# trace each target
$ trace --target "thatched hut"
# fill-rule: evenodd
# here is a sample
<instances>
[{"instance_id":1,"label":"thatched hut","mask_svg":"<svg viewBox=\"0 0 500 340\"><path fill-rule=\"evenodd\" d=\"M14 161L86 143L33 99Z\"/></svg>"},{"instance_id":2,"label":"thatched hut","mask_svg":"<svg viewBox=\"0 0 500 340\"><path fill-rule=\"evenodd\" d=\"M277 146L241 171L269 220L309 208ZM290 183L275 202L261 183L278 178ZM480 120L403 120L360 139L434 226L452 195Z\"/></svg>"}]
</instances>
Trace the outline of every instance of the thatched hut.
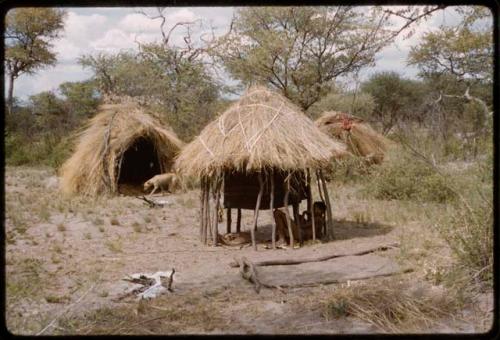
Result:
<instances>
[{"instance_id":1,"label":"thatched hut","mask_svg":"<svg viewBox=\"0 0 500 340\"><path fill-rule=\"evenodd\" d=\"M87 124L81 132L77 134L77 141L75 151L72 155L62 166L60 170L61 182L61 190L67 194L80 194L93 196L105 193L119 193L121 187L142 189L142 184L154 175L165 172L171 169L174 158L184 144L178 139L174 132L168 129L152 116L143 112L139 105L130 101L122 101L121 103L102 105L97 115L89 120Z\"/></svg>"},{"instance_id":2,"label":"thatched hut","mask_svg":"<svg viewBox=\"0 0 500 340\"><path fill-rule=\"evenodd\" d=\"M367 123L363 119L343 112L330 111L325 113L315 121L316 126L324 132L336 140L341 142L347 145L349 151L354 155L365 158L368 163L372 163L379 164L383 161L385 153L392 142L382 135L377 132Z\"/></svg>"},{"instance_id":3,"label":"thatched hut","mask_svg":"<svg viewBox=\"0 0 500 340\"><path fill-rule=\"evenodd\" d=\"M257 86L250 89L215 120L208 124L196 138L182 150L176 160L175 168L181 175L200 178L201 187L201 211L200 234L203 243L207 244L209 231L213 240L213 244L217 244L218 223L217 216L222 192L224 208L228 209L228 232L230 232L231 208L238 208L237 232L239 231L240 209L254 209L254 222L251 231L254 249L256 249L255 234L259 210L284 207L288 217L288 227L291 232L288 205L292 204L296 222L299 204L303 199L307 199L307 211L311 210L312 199L310 183L314 172L327 207L327 237L333 238L333 227L331 209L325 182L321 170L329 166L333 159L347 154L345 146L332 140L318 129L310 119L303 114L299 108L283 96L271 91L264 87ZM213 212L210 212L210 191L214 201ZM274 247L276 226L274 222L272 239ZM290 241L293 245L293 236L290 232Z\"/></svg>"}]
</instances>

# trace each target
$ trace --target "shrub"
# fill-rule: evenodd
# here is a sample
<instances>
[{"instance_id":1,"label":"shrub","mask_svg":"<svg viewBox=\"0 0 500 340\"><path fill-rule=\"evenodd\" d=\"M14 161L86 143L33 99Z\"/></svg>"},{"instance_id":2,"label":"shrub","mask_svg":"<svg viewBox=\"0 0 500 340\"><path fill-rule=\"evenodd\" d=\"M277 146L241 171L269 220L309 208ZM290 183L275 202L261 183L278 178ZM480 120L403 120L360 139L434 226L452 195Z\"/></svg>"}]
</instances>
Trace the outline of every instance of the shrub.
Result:
<instances>
[{"instance_id":1,"label":"shrub","mask_svg":"<svg viewBox=\"0 0 500 340\"><path fill-rule=\"evenodd\" d=\"M370 175L368 184L365 189L366 193L377 199L396 200L431 201L443 203L444 202L456 200L457 195L449 186L446 179L439 174L427 164L400 150L399 154L391 154L384 163L375 169Z\"/></svg>"}]
</instances>

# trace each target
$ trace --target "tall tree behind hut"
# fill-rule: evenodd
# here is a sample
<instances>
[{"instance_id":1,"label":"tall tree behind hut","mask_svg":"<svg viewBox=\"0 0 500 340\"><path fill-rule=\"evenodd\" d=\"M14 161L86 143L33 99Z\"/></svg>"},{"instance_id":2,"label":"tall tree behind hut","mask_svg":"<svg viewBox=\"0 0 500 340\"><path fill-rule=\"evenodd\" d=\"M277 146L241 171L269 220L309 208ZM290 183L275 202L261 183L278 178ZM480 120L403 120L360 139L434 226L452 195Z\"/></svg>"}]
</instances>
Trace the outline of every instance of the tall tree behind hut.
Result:
<instances>
[{"instance_id":1,"label":"tall tree behind hut","mask_svg":"<svg viewBox=\"0 0 500 340\"><path fill-rule=\"evenodd\" d=\"M102 94L111 95L124 95L134 97L138 97L154 111L159 113L176 132L181 139L187 141L199 133L204 126L213 118L223 103L220 99L219 92L220 86L209 71L202 57L203 48L194 42L192 34L197 22L182 22L174 24L172 30L167 31L163 23L159 28L162 35L162 42L148 43L138 43L140 50L136 53L121 53L113 55L100 54L96 55L84 55L79 60L80 64L91 69L94 73L94 77ZM171 34L177 30L184 29L182 46L171 44ZM159 8L156 16L150 18L160 17L165 19L165 9Z\"/></svg>"},{"instance_id":2,"label":"tall tree behind hut","mask_svg":"<svg viewBox=\"0 0 500 340\"><path fill-rule=\"evenodd\" d=\"M230 32L216 40L211 46L210 52L217 61L222 63L231 76L245 84L260 83L268 84L299 105L305 111L332 90L333 83L338 77L352 75L367 65L373 65L375 55L401 32L414 22L443 7L439 6L426 6L420 10L408 9L396 12L386 10L380 7L356 8L346 6L330 7L304 7L253 7L238 9L233 20ZM393 15L405 16L405 23L399 28L389 28L389 18Z\"/></svg>"},{"instance_id":3,"label":"tall tree behind hut","mask_svg":"<svg viewBox=\"0 0 500 340\"><path fill-rule=\"evenodd\" d=\"M9 83L8 87L7 106L9 114L12 113L14 86L15 81L21 74L33 74L45 67L56 64L56 55L52 50L52 41L60 36L64 26L63 22L65 14L63 10L48 8L16 8L9 11L6 16L5 47L5 65Z\"/></svg>"}]
</instances>

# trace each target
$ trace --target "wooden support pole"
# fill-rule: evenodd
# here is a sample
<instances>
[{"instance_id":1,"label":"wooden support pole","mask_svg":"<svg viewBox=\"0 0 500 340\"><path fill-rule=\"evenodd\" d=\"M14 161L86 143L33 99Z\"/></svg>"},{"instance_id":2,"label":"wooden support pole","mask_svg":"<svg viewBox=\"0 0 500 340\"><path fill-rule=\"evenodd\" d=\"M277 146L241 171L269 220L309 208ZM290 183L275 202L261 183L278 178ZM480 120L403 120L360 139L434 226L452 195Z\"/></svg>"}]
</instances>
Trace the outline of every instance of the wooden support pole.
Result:
<instances>
[{"instance_id":1,"label":"wooden support pole","mask_svg":"<svg viewBox=\"0 0 500 340\"><path fill-rule=\"evenodd\" d=\"M325 197L325 201L327 208L327 228L326 232L327 240L333 240L334 238L334 233L333 218L329 196L327 188L326 182L323 175L321 170L319 170L320 179L322 183Z\"/></svg>"},{"instance_id":2,"label":"wooden support pole","mask_svg":"<svg viewBox=\"0 0 500 340\"><path fill-rule=\"evenodd\" d=\"M237 216L236 231L238 234L241 230L241 209L239 208L237 208Z\"/></svg>"},{"instance_id":3,"label":"wooden support pole","mask_svg":"<svg viewBox=\"0 0 500 340\"><path fill-rule=\"evenodd\" d=\"M310 169L307 169L306 180L307 178L307 211L309 212L312 223L312 240L314 241L316 240L315 221L314 211L313 206L313 202L311 184L311 176Z\"/></svg>"},{"instance_id":4,"label":"wooden support pole","mask_svg":"<svg viewBox=\"0 0 500 340\"><path fill-rule=\"evenodd\" d=\"M201 178L200 183L200 189L201 187L200 194L200 231L199 229L200 237L200 241L203 241L204 218L205 210L204 212L205 207L205 203L204 200L205 194L204 189L205 191L205 185L204 180L205 179Z\"/></svg>"},{"instance_id":5,"label":"wooden support pole","mask_svg":"<svg viewBox=\"0 0 500 340\"><path fill-rule=\"evenodd\" d=\"M299 207L299 203L293 203L292 207L293 211L294 219L298 229L299 243L300 246L304 245L303 244L303 236L301 223L300 216Z\"/></svg>"},{"instance_id":6,"label":"wooden support pole","mask_svg":"<svg viewBox=\"0 0 500 340\"><path fill-rule=\"evenodd\" d=\"M271 170L270 175L270 208L272 220L272 248L276 250L276 222L274 218L274 172L275 171Z\"/></svg>"},{"instance_id":7,"label":"wooden support pole","mask_svg":"<svg viewBox=\"0 0 500 340\"><path fill-rule=\"evenodd\" d=\"M289 232L289 240L290 240L289 244L292 249L293 249L294 243L293 231L292 231L290 215L288 207L288 201L290 190L290 176L287 176L286 182L285 184L284 205L284 210L286 217L288 230Z\"/></svg>"},{"instance_id":8,"label":"wooden support pole","mask_svg":"<svg viewBox=\"0 0 500 340\"><path fill-rule=\"evenodd\" d=\"M258 173L259 187L259 192L257 197L255 210L254 213L254 217L253 226L251 230L252 245L255 251L257 248L255 237L255 234L257 226L259 211L260 209L260 205L264 189L264 185L263 181L262 174L261 172Z\"/></svg>"},{"instance_id":9,"label":"wooden support pole","mask_svg":"<svg viewBox=\"0 0 500 340\"><path fill-rule=\"evenodd\" d=\"M231 212L231 208L227 208L226 210L227 228L227 233L231 233L231 221L232 223L231 218L232 220Z\"/></svg>"},{"instance_id":10,"label":"wooden support pole","mask_svg":"<svg viewBox=\"0 0 500 340\"><path fill-rule=\"evenodd\" d=\"M321 201L325 202L325 200L322 193L320 182L320 177L319 170L317 170L316 173L316 180L318 188L318 191Z\"/></svg>"},{"instance_id":11,"label":"wooden support pole","mask_svg":"<svg viewBox=\"0 0 500 340\"><path fill-rule=\"evenodd\" d=\"M219 175L217 175L214 185L215 195L214 210L214 214L213 218L214 222L213 229L213 245L217 247L218 241L218 213L220 202L220 195L221 181Z\"/></svg>"},{"instance_id":12,"label":"wooden support pole","mask_svg":"<svg viewBox=\"0 0 500 340\"><path fill-rule=\"evenodd\" d=\"M205 192L205 215L206 213L205 220L204 243L208 245L209 234L211 238L211 223L210 214L211 216L210 209L210 195L211 179L207 178L205 183L206 187Z\"/></svg>"}]
</instances>

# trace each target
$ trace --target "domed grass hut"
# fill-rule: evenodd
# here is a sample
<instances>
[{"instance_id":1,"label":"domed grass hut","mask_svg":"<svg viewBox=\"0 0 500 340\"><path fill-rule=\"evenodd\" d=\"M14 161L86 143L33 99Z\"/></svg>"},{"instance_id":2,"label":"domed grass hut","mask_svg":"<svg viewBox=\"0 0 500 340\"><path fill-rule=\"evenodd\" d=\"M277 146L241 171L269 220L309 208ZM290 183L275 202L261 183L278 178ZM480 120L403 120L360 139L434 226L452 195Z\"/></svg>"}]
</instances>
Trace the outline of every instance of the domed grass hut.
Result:
<instances>
[{"instance_id":1,"label":"domed grass hut","mask_svg":"<svg viewBox=\"0 0 500 340\"><path fill-rule=\"evenodd\" d=\"M322 169L328 167L333 159L347 154L345 146L333 140L319 130L310 119L303 114L300 109L285 97L264 87L258 86L251 88L214 121L208 124L196 138L182 150L176 160L175 169L183 176L200 178L201 187L201 203L200 236L203 243L207 244L209 231L215 246L218 238L218 213L222 193L224 206L227 210L227 233L231 230L231 208L238 209L237 232L239 227L241 209L254 209L253 229L251 227L252 245L256 250L255 235L259 210L286 207L287 222L292 248L294 243L288 206L293 205L296 223L300 201L307 198L307 210L311 211L312 198L310 185L312 174L316 174L317 181L327 206L327 237L333 238L333 226L331 208ZM275 248L276 223L273 223L272 236L272 243ZM210 207L210 192L214 203L212 213Z\"/></svg>"},{"instance_id":2,"label":"domed grass hut","mask_svg":"<svg viewBox=\"0 0 500 340\"><path fill-rule=\"evenodd\" d=\"M364 158L368 164L380 164L383 160L388 147L391 145L391 141L373 129L370 125L360 118L346 113L334 111L330 111L322 114L322 116L315 121L316 126L321 130L336 140L346 144L347 148L353 155Z\"/></svg>"},{"instance_id":3,"label":"domed grass hut","mask_svg":"<svg viewBox=\"0 0 500 340\"><path fill-rule=\"evenodd\" d=\"M60 172L62 192L66 194L79 194L93 196L107 193L112 194L120 193L121 188L126 191L142 191L142 186L144 182L155 175L169 171L172 167L174 158L183 146L183 142L179 140L174 132L164 127L157 119L143 111L139 105L129 100L123 100L116 104L106 104L101 106L97 115L90 119L82 131L76 135L77 140L75 151L69 159L62 165Z\"/></svg>"}]
</instances>

